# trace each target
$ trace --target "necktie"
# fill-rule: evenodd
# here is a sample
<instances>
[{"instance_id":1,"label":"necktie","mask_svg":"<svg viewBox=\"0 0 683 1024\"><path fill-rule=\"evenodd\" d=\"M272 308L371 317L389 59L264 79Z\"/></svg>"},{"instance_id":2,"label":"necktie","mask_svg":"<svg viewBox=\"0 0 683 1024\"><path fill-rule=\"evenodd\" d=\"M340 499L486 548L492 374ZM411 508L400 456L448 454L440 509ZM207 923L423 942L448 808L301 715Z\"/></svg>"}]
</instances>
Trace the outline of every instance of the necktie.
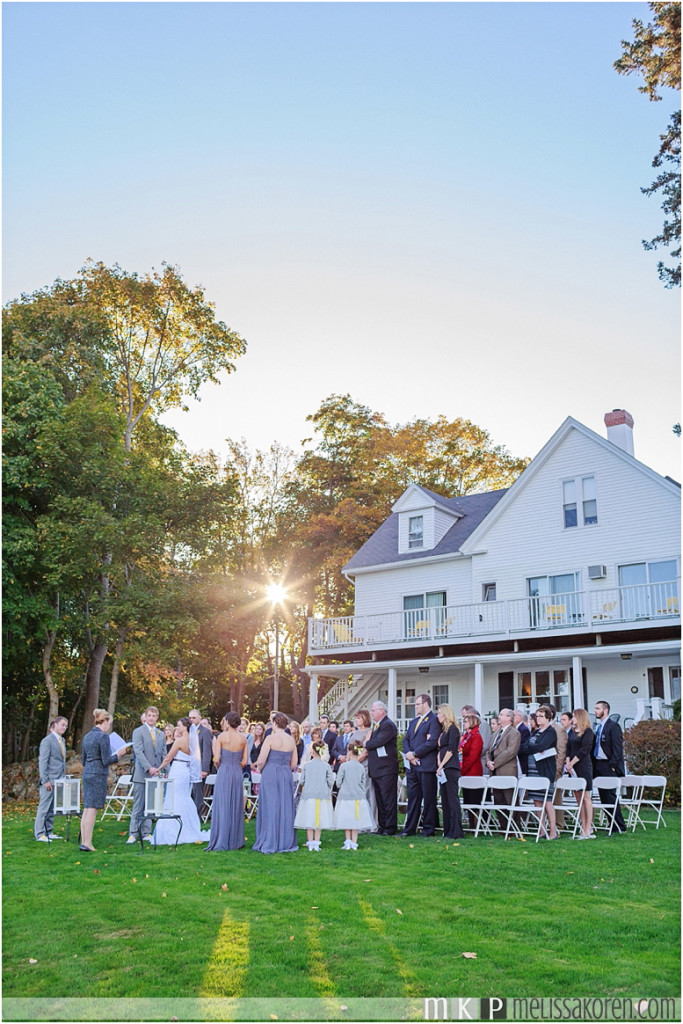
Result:
<instances>
[{"instance_id":1,"label":"necktie","mask_svg":"<svg viewBox=\"0 0 683 1024\"><path fill-rule=\"evenodd\" d=\"M423 714L418 720L415 726L415 728L413 734L414 735L416 734L425 716Z\"/></svg>"},{"instance_id":2,"label":"necktie","mask_svg":"<svg viewBox=\"0 0 683 1024\"><path fill-rule=\"evenodd\" d=\"M599 757L600 747L600 740L602 728L602 723L600 723L597 728L594 749L594 755L597 759Z\"/></svg>"},{"instance_id":3,"label":"necktie","mask_svg":"<svg viewBox=\"0 0 683 1024\"><path fill-rule=\"evenodd\" d=\"M501 728L496 735L493 743L491 749L491 753L496 748L502 736L503 731Z\"/></svg>"},{"instance_id":4,"label":"necktie","mask_svg":"<svg viewBox=\"0 0 683 1024\"><path fill-rule=\"evenodd\" d=\"M65 758L65 748L64 743L62 737L58 736L57 738L59 743L60 749L63 757Z\"/></svg>"},{"instance_id":5,"label":"necktie","mask_svg":"<svg viewBox=\"0 0 683 1024\"><path fill-rule=\"evenodd\" d=\"M156 748L156 744L155 733L154 729L150 728L150 731L153 745L154 749Z\"/></svg>"}]
</instances>

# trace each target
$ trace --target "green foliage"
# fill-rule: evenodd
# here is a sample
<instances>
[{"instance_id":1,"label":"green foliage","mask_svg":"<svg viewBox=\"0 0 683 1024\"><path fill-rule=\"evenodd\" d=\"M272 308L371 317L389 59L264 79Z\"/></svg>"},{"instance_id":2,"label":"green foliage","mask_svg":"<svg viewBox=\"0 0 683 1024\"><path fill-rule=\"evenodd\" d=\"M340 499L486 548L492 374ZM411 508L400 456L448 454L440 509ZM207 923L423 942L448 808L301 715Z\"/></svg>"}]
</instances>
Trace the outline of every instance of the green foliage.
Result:
<instances>
[{"instance_id":1,"label":"green foliage","mask_svg":"<svg viewBox=\"0 0 683 1024\"><path fill-rule=\"evenodd\" d=\"M674 721L679 722L681 721L681 698L677 698L673 703L673 717Z\"/></svg>"},{"instance_id":2,"label":"green foliage","mask_svg":"<svg viewBox=\"0 0 683 1024\"><path fill-rule=\"evenodd\" d=\"M634 774L660 775L667 777L666 806L680 807L681 798L681 728L680 721L657 720L643 720L624 732L624 754L630 772Z\"/></svg>"}]
</instances>

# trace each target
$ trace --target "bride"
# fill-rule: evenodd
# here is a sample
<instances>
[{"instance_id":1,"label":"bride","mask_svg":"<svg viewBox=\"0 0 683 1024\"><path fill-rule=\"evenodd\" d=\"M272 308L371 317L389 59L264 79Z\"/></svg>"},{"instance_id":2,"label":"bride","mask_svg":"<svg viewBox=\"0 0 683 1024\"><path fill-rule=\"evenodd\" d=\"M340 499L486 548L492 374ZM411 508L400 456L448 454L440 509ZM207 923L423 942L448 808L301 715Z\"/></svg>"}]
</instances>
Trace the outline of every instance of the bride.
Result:
<instances>
[{"instance_id":1,"label":"bride","mask_svg":"<svg viewBox=\"0 0 683 1024\"><path fill-rule=\"evenodd\" d=\"M177 843L194 843L203 841L200 821L195 804L191 796L190 770L189 719L181 717L174 732L174 742L160 766L160 770L171 764L169 779L173 780L173 810L168 812L181 816L182 827ZM155 844L174 845L178 834L178 824L175 818L158 820L154 833ZM164 803L164 810L168 809L166 797Z\"/></svg>"}]
</instances>

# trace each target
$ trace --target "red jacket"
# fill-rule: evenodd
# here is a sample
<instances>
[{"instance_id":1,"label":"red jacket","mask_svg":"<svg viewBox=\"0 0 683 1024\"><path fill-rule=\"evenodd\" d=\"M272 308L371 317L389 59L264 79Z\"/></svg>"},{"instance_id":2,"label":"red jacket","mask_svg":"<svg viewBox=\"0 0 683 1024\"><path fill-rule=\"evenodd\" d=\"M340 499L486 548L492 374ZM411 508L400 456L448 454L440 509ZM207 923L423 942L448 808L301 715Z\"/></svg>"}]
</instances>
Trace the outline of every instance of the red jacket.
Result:
<instances>
[{"instance_id":1,"label":"red jacket","mask_svg":"<svg viewBox=\"0 0 683 1024\"><path fill-rule=\"evenodd\" d=\"M483 742L478 726L475 726L470 732L465 734L462 739L460 745L460 750L462 753L461 776L483 776L483 771L481 757L483 749Z\"/></svg>"}]
</instances>

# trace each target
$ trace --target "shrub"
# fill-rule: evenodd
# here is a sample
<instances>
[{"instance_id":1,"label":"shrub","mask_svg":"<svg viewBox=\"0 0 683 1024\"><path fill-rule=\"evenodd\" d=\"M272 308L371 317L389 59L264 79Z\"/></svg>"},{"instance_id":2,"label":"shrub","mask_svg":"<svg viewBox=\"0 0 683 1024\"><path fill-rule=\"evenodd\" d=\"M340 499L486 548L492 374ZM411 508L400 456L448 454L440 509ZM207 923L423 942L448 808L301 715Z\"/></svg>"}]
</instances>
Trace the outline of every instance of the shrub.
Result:
<instances>
[{"instance_id":1,"label":"shrub","mask_svg":"<svg viewBox=\"0 0 683 1024\"><path fill-rule=\"evenodd\" d=\"M673 703L673 717L675 721L680 722L681 720L681 698L677 698Z\"/></svg>"},{"instance_id":2,"label":"shrub","mask_svg":"<svg viewBox=\"0 0 683 1024\"><path fill-rule=\"evenodd\" d=\"M681 795L681 722L665 720L644 720L632 727L624 733L624 753L629 773L641 775L661 775L667 777L667 788L665 802L667 806L679 806Z\"/></svg>"}]
</instances>

